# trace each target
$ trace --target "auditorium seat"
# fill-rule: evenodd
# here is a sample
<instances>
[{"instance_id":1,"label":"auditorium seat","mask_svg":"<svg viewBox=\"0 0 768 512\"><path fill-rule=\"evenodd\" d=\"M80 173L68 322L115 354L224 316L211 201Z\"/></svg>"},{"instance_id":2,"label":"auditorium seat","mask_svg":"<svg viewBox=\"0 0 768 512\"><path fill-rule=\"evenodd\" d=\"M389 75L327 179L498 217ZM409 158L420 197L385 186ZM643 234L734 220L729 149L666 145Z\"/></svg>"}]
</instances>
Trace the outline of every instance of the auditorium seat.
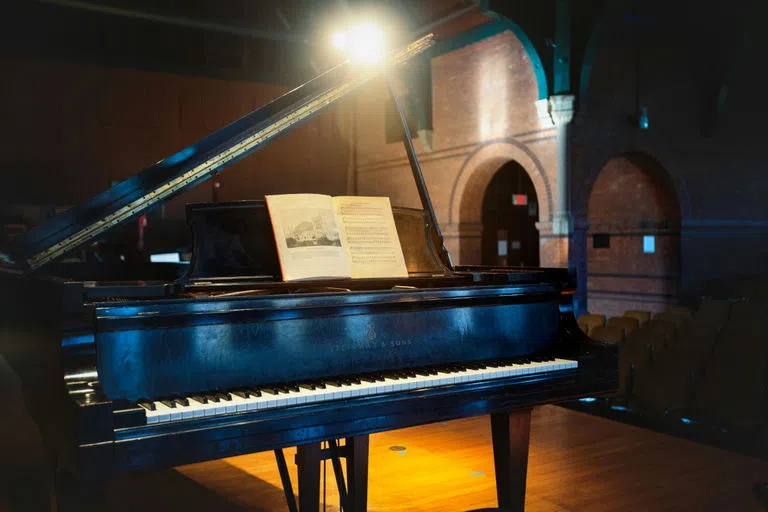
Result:
<instances>
[{"instance_id":1,"label":"auditorium seat","mask_svg":"<svg viewBox=\"0 0 768 512\"><path fill-rule=\"evenodd\" d=\"M673 338L663 349L654 353L653 364L636 378L632 393L642 405L658 412L687 410L691 405L697 385L702 377L703 371L712 354L712 349L717 339L718 331L709 325L690 322L683 325Z\"/></svg>"},{"instance_id":2,"label":"auditorium seat","mask_svg":"<svg viewBox=\"0 0 768 512\"><path fill-rule=\"evenodd\" d=\"M765 333L764 319L768 317L768 304L762 303L738 302L732 304L730 317L720 332L702 379L697 387L692 406L695 416L711 424L744 431L753 431L766 423L768 411L768 391L765 386L768 381L768 345Z\"/></svg>"},{"instance_id":3,"label":"auditorium seat","mask_svg":"<svg viewBox=\"0 0 768 512\"><path fill-rule=\"evenodd\" d=\"M638 320L634 318L626 317L611 317L607 322L607 326L619 328L623 330L625 336L629 335L632 331L638 328Z\"/></svg>"},{"instance_id":4,"label":"auditorium seat","mask_svg":"<svg viewBox=\"0 0 768 512\"><path fill-rule=\"evenodd\" d=\"M619 392L626 397L630 395L635 373L644 371L651 361L653 347L654 333L645 328L640 328L635 330L629 335L619 345L619 360L620 382Z\"/></svg>"},{"instance_id":5,"label":"auditorium seat","mask_svg":"<svg viewBox=\"0 0 768 512\"><path fill-rule=\"evenodd\" d=\"M605 325L605 315L589 314L584 314L578 317L577 322L579 326L585 334L590 335L592 329L596 327Z\"/></svg>"},{"instance_id":6,"label":"auditorium seat","mask_svg":"<svg viewBox=\"0 0 768 512\"><path fill-rule=\"evenodd\" d=\"M651 317L651 313L649 311L641 310L631 310L624 312L623 316L629 318L635 318L641 326L645 324L650 321Z\"/></svg>"},{"instance_id":7,"label":"auditorium seat","mask_svg":"<svg viewBox=\"0 0 768 512\"><path fill-rule=\"evenodd\" d=\"M633 376L632 397L635 404L658 413L662 413L668 410L681 410L687 402L686 390L691 389L686 383L686 375L671 363L668 358L661 357L644 367L639 367Z\"/></svg>"},{"instance_id":8,"label":"auditorium seat","mask_svg":"<svg viewBox=\"0 0 768 512\"><path fill-rule=\"evenodd\" d=\"M653 321L657 320L666 322L674 324L676 329L680 327L684 323L687 321L687 317L679 315L675 313L664 312L662 313L658 313L653 316Z\"/></svg>"},{"instance_id":9,"label":"auditorium seat","mask_svg":"<svg viewBox=\"0 0 768 512\"><path fill-rule=\"evenodd\" d=\"M624 338L624 330L618 327L610 326L598 326L591 329L589 335L592 339L606 343L620 343Z\"/></svg>"},{"instance_id":10,"label":"auditorium seat","mask_svg":"<svg viewBox=\"0 0 768 512\"><path fill-rule=\"evenodd\" d=\"M691 308L680 306L670 306L665 309L665 313L668 313L686 318L690 318L693 314L693 310Z\"/></svg>"},{"instance_id":11,"label":"auditorium seat","mask_svg":"<svg viewBox=\"0 0 768 512\"><path fill-rule=\"evenodd\" d=\"M716 326L704 323L698 323L690 322L681 327L669 348L676 349L671 354L680 354L680 364L684 364L697 370L701 370L703 365L708 361L712 354L713 348L717 342L719 331Z\"/></svg>"},{"instance_id":12,"label":"auditorium seat","mask_svg":"<svg viewBox=\"0 0 768 512\"><path fill-rule=\"evenodd\" d=\"M718 299L705 298L701 302L698 308L693 315L691 319L695 324L705 324L720 327L726 323L730 313L731 301L724 299Z\"/></svg>"},{"instance_id":13,"label":"auditorium seat","mask_svg":"<svg viewBox=\"0 0 768 512\"><path fill-rule=\"evenodd\" d=\"M654 317L644 328L655 335L658 339L656 345L660 346L663 340L664 343L673 338L677 330L676 324L660 318Z\"/></svg>"}]
</instances>

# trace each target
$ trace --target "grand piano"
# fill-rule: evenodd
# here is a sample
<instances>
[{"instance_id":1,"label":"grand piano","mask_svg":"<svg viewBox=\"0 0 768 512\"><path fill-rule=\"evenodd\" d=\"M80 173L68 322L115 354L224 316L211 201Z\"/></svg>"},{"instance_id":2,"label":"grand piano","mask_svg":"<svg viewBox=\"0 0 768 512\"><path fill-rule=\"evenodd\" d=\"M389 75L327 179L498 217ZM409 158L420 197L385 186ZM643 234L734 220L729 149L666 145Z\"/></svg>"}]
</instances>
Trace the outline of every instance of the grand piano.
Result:
<instances>
[{"instance_id":1,"label":"grand piano","mask_svg":"<svg viewBox=\"0 0 768 512\"><path fill-rule=\"evenodd\" d=\"M565 269L456 267L445 248L405 121L401 130L423 209L393 208L409 278L282 282L271 226L263 200L187 205L187 217L194 239L191 263L101 265L66 261L66 256L248 155L376 77L395 68L433 44L428 35L389 55L385 64L374 69L344 63L101 194L16 238L0 255L4 355L22 381L26 406L40 429L55 475L61 508L94 506L97 483L127 473L270 450L275 452L289 510L318 511L321 460L332 461L344 511L366 510L368 434L477 415L490 415L499 505L511 511L523 509L531 409L535 405L611 392L617 385L616 350L585 337L576 325L573 310L574 275ZM282 448L297 446L298 504ZM391 88L403 122L403 111Z\"/></svg>"}]
</instances>

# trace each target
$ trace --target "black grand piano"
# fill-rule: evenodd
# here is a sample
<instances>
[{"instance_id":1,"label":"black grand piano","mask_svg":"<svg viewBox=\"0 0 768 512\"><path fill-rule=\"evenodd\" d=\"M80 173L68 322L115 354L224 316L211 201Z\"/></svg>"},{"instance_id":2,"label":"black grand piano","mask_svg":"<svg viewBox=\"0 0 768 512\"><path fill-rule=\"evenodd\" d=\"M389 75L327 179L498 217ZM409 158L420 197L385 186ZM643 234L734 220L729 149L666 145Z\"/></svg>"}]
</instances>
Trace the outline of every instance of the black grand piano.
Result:
<instances>
[{"instance_id":1,"label":"black grand piano","mask_svg":"<svg viewBox=\"0 0 768 512\"><path fill-rule=\"evenodd\" d=\"M565 269L454 267L445 249L405 121L402 134L424 208L393 208L409 278L282 282L271 227L263 201L187 205L188 221L194 236L191 264L102 265L62 261L66 255L222 170L374 78L383 69L392 69L431 45L429 35L394 53L377 69L342 64L124 182L24 234L2 253L1 289L5 355L22 381L27 407L42 433L55 473L62 507L72 501L75 510L91 504L96 482L128 472L160 468L274 449L289 510L298 510L282 448L297 446L298 506L302 512L318 510L321 460L330 458L336 473L343 508L349 511L366 510L368 439L370 433L490 413L499 505L509 510L523 510L531 407L535 405L613 391L617 382L616 350L588 339L576 326L572 306L575 277Z\"/></svg>"}]
</instances>

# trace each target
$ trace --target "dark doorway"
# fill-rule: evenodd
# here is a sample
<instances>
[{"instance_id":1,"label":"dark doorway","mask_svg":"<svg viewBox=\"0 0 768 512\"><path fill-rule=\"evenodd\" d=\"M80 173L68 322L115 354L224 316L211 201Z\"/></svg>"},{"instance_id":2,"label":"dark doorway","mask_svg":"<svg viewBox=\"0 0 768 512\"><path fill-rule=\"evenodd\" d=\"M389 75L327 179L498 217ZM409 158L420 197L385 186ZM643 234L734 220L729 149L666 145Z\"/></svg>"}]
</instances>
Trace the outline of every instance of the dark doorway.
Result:
<instances>
[{"instance_id":1,"label":"dark doorway","mask_svg":"<svg viewBox=\"0 0 768 512\"><path fill-rule=\"evenodd\" d=\"M494 266L539 266L539 234L535 224L538 220L538 201L533 183L524 168L518 162L510 161L498 170L489 184L484 195L482 210L482 264Z\"/></svg>"}]
</instances>

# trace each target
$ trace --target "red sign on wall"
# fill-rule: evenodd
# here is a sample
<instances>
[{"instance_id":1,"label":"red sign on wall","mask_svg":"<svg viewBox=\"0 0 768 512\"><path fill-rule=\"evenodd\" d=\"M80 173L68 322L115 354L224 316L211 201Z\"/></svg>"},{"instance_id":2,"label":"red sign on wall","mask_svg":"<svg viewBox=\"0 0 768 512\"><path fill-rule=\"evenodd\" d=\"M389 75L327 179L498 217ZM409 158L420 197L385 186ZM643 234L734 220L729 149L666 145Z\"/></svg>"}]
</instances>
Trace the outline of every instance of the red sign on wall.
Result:
<instances>
[{"instance_id":1,"label":"red sign on wall","mask_svg":"<svg viewBox=\"0 0 768 512\"><path fill-rule=\"evenodd\" d=\"M518 206L524 206L528 204L527 199L527 195L523 194L513 194L512 199L513 205Z\"/></svg>"}]
</instances>

